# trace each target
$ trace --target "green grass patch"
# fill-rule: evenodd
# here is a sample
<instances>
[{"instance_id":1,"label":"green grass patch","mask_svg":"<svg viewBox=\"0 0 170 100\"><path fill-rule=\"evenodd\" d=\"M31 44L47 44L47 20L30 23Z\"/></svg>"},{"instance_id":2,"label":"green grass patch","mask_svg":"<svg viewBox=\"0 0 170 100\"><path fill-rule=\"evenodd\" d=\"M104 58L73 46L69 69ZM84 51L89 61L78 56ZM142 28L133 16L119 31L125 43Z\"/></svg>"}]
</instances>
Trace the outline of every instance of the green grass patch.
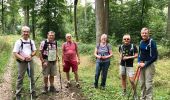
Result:
<instances>
[{"instance_id":1,"label":"green grass patch","mask_svg":"<svg viewBox=\"0 0 170 100\"><path fill-rule=\"evenodd\" d=\"M111 60L111 64L109 69L108 74L106 86L106 90L103 90L92 88L94 82L95 72L95 58L93 55L93 53L89 55L81 55L81 64L79 67L79 73L80 79L82 83L82 90L84 94L88 99L93 100L127 100L127 96L123 97L121 94L122 89L121 88L121 83L119 73L119 63L118 46L113 46L112 48L113 52L113 56ZM154 88L153 92L154 100L169 100L170 96L170 76L169 71L170 73L170 66L169 68L170 62L165 56L162 56L162 58L163 59L159 59L155 64L156 66L156 71L153 83L153 88ZM158 46L158 50L160 53L160 55L163 55L163 53L166 51L162 51L163 49L163 47ZM128 93L127 94L129 93L131 87L129 81L128 83L128 90L127 88ZM138 94L140 97L140 85L138 82ZM137 62L137 60L135 60L135 65L134 69L136 70ZM94 49L95 45L94 46L93 45L91 49ZM99 86L101 81L102 80L99 80ZM129 99L131 100L133 98Z\"/></svg>"}]
</instances>

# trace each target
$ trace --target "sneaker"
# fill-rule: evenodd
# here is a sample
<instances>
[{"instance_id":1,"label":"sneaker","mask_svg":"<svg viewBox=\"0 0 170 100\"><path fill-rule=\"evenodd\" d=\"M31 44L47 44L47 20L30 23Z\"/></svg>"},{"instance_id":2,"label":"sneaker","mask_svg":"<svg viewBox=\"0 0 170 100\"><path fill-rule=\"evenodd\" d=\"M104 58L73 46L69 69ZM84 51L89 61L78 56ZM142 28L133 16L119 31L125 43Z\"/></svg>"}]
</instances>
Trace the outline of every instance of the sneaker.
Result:
<instances>
[{"instance_id":1,"label":"sneaker","mask_svg":"<svg viewBox=\"0 0 170 100\"><path fill-rule=\"evenodd\" d=\"M53 86L50 86L50 87L49 91L52 92L57 92L58 93L60 91L56 90L57 89Z\"/></svg>"},{"instance_id":2,"label":"sneaker","mask_svg":"<svg viewBox=\"0 0 170 100\"><path fill-rule=\"evenodd\" d=\"M65 87L67 88L71 87L71 85L70 81L68 81Z\"/></svg>"},{"instance_id":3,"label":"sneaker","mask_svg":"<svg viewBox=\"0 0 170 100\"><path fill-rule=\"evenodd\" d=\"M16 100L21 100L21 95L19 94L16 95Z\"/></svg>"},{"instance_id":4,"label":"sneaker","mask_svg":"<svg viewBox=\"0 0 170 100\"><path fill-rule=\"evenodd\" d=\"M46 86L44 87L43 88L42 93L45 94L48 92L48 87Z\"/></svg>"},{"instance_id":5,"label":"sneaker","mask_svg":"<svg viewBox=\"0 0 170 100\"><path fill-rule=\"evenodd\" d=\"M79 83L77 81L76 86L79 90L81 88Z\"/></svg>"}]
</instances>

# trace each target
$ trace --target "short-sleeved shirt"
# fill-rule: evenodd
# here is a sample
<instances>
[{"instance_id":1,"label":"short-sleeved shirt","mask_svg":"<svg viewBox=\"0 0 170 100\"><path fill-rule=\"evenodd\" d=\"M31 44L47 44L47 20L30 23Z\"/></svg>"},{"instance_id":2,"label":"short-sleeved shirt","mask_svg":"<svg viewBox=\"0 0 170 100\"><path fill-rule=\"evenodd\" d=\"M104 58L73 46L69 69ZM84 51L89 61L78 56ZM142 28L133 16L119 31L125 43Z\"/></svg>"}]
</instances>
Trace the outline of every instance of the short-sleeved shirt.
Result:
<instances>
[{"instance_id":1,"label":"short-sleeved shirt","mask_svg":"<svg viewBox=\"0 0 170 100\"><path fill-rule=\"evenodd\" d=\"M112 48L110 44L105 44L107 45L102 46L98 44L96 47L97 49L97 55L102 56L106 56L110 55L109 51L113 49ZM96 62L106 62L110 61L110 58L108 58L104 60L99 59L97 58Z\"/></svg>"},{"instance_id":2,"label":"short-sleeved shirt","mask_svg":"<svg viewBox=\"0 0 170 100\"><path fill-rule=\"evenodd\" d=\"M74 42L65 42L64 44L63 42L62 49L64 57L64 61L77 61L77 44Z\"/></svg>"},{"instance_id":3,"label":"short-sleeved shirt","mask_svg":"<svg viewBox=\"0 0 170 100\"><path fill-rule=\"evenodd\" d=\"M47 40L45 40L41 42L39 49L41 52L42 50L44 51L41 53L47 57L48 55L48 51L50 45L51 49L55 49L56 50L57 49L56 42L57 41L54 41L50 43L49 42L48 38ZM45 44L45 41L47 41L48 45L49 44L45 50L42 49L44 48Z\"/></svg>"},{"instance_id":4,"label":"short-sleeved shirt","mask_svg":"<svg viewBox=\"0 0 170 100\"><path fill-rule=\"evenodd\" d=\"M35 44L33 40L31 40L31 45L30 43L30 39L24 40L25 39L20 39L16 41L14 46L13 51L14 52L22 54L22 56L30 56L33 50L34 52L36 49L36 48ZM23 42L23 47L21 47L22 42ZM23 41L21 41L21 40L22 40ZM31 47L31 46L32 46L33 47ZM32 51L31 49L32 48Z\"/></svg>"},{"instance_id":5,"label":"short-sleeved shirt","mask_svg":"<svg viewBox=\"0 0 170 100\"><path fill-rule=\"evenodd\" d=\"M123 56L132 56L136 53L138 52L137 49L137 48L134 44L124 45L123 44L119 46L119 51L122 55ZM133 67L133 64L134 58L130 58L132 59L123 60L121 59L120 65L128 67Z\"/></svg>"}]
</instances>

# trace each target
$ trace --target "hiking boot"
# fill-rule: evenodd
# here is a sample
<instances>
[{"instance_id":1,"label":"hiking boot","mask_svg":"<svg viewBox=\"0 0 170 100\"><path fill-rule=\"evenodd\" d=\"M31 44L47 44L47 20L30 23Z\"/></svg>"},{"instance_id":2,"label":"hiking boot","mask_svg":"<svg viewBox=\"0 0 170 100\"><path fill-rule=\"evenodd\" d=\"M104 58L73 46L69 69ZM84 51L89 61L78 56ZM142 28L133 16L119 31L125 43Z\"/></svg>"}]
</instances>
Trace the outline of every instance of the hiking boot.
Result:
<instances>
[{"instance_id":1,"label":"hiking boot","mask_svg":"<svg viewBox=\"0 0 170 100\"><path fill-rule=\"evenodd\" d=\"M48 92L48 87L46 86L44 87L43 88L42 93L45 94Z\"/></svg>"},{"instance_id":2,"label":"hiking boot","mask_svg":"<svg viewBox=\"0 0 170 100\"><path fill-rule=\"evenodd\" d=\"M101 90L105 90L105 87L103 86L100 87Z\"/></svg>"},{"instance_id":3,"label":"hiking boot","mask_svg":"<svg viewBox=\"0 0 170 100\"><path fill-rule=\"evenodd\" d=\"M50 86L50 87L49 91L52 92L57 92L58 93L60 91L56 90L57 89L53 86Z\"/></svg>"},{"instance_id":4,"label":"hiking boot","mask_svg":"<svg viewBox=\"0 0 170 100\"><path fill-rule=\"evenodd\" d=\"M122 92L122 96L125 96L126 94L126 90L125 88Z\"/></svg>"},{"instance_id":5,"label":"hiking boot","mask_svg":"<svg viewBox=\"0 0 170 100\"><path fill-rule=\"evenodd\" d=\"M33 98L34 98L38 97L36 96L36 92L34 90L32 93Z\"/></svg>"},{"instance_id":6,"label":"hiking boot","mask_svg":"<svg viewBox=\"0 0 170 100\"><path fill-rule=\"evenodd\" d=\"M77 81L76 86L79 90L81 88L79 83Z\"/></svg>"},{"instance_id":7,"label":"hiking boot","mask_svg":"<svg viewBox=\"0 0 170 100\"><path fill-rule=\"evenodd\" d=\"M135 99L133 100L138 100L138 97L136 92L135 91L133 98Z\"/></svg>"},{"instance_id":8,"label":"hiking boot","mask_svg":"<svg viewBox=\"0 0 170 100\"><path fill-rule=\"evenodd\" d=\"M21 100L21 95L19 94L16 95L16 100Z\"/></svg>"},{"instance_id":9,"label":"hiking boot","mask_svg":"<svg viewBox=\"0 0 170 100\"><path fill-rule=\"evenodd\" d=\"M70 81L68 81L65 87L67 88L71 87L71 85Z\"/></svg>"}]
</instances>

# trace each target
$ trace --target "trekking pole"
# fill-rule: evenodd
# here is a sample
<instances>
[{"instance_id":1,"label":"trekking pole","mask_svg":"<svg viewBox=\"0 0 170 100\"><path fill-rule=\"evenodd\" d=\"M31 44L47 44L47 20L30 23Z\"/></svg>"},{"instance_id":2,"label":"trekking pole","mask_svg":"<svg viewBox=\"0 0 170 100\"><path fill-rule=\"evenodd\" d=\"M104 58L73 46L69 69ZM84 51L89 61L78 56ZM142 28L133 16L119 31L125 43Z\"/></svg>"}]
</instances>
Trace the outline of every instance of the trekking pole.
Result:
<instances>
[{"instance_id":1,"label":"trekking pole","mask_svg":"<svg viewBox=\"0 0 170 100\"><path fill-rule=\"evenodd\" d=\"M137 92L135 91L137 91L137 87L138 83L141 70L141 67L137 67L139 68L138 73L136 77L137 77L137 81L136 82L134 91L133 96L134 100L138 100L138 98L135 98L135 93L137 96Z\"/></svg>"},{"instance_id":2,"label":"trekking pole","mask_svg":"<svg viewBox=\"0 0 170 100\"><path fill-rule=\"evenodd\" d=\"M139 78L140 72L139 74L140 68L141 67L138 67L134 77L134 84L137 77L138 78ZM128 100L129 100L131 92L132 92L132 88L131 88L129 93L128 96ZM136 92L136 85L135 88L134 92ZM136 80L138 81L138 79ZM133 95L134 95L134 94L133 93Z\"/></svg>"},{"instance_id":3,"label":"trekking pole","mask_svg":"<svg viewBox=\"0 0 170 100\"><path fill-rule=\"evenodd\" d=\"M27 72L29 77L30 83L30 90L31 98L30 99L32 100L33 98L32 93L32 89L31 82L32 84L31 79L31 73L30 62L28 62L28 67Z\"/></svg>"},{"instance_id":4,"label":"trekking pole","mask_svg":"<svg viewBox=\"0 0 170 100\"><path fill-rule=\"evenodd\" d=\"M62 89L62 84L61 77L60 64L60 60L58 56L57 55L58 61L59 73L60 81L61 91Z\"/></svg>"}]
</instances>

